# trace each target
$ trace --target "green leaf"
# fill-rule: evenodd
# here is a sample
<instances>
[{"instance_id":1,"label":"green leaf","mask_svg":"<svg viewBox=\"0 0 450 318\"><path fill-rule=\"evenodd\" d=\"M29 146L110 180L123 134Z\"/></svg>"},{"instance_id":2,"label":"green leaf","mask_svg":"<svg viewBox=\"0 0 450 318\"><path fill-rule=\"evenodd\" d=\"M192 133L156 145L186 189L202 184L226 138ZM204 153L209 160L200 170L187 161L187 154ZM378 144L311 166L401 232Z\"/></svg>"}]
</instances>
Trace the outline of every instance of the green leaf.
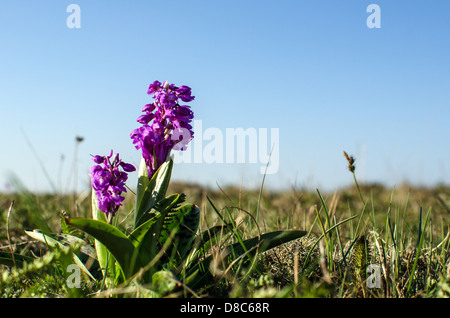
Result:
<instances>
[{"instance_id":1,"label":"green leaf","mask_svg":"<svg viewBox=\"0 0 450 318\"><path fill-rule=\"evenodd\" d=\"M139 249L139 253L142 264L146 264L154 259L154 258L159 252L164 244L165 239L161 239L161 233L165 225L169 221L166 217L171 210L179 206L185 199L185 195L174 194L158 201L150 211L146 213L145 218L149 219L133 231L129 237L135 246ZM148 274L150 278L153 273L153 268L151 268Z\"/></svg>"},{"instance_id":2,"label":"green leaf","mask_svg":"<svg viewBox=\"0 0 450 318\"><path fill-rule=\"evenodd\" d=\"M92 248L83 240L75 236L64 234L57 235L57 239L51 236L43 233L39 230L35 230L29 231L25 230L24 232L29 236L47 245L52 248L67 249L68 247L64 244L70 245L74 245L78 244L82 250L85 254L91 257L95 257ZM87 274L91 279L96 280L85 266L76 253L73 253L73 260L75 264L79 266L81 270Z\"/></svg>"},{"instance_id":3,"label":"green leaf","mask_svg":"<svg viewBox=\"0 0 450 318\"><path fill-rule=\"evenodd\" d=\"M180 207L180 206L185 200L185 195L183 194L179 194L175 193L157 201L153 208L155 211L160 213L165 214L170 211L174 210Z\"/></svg>"},{"instance_id":4,"label":"green leaf","mask_svg":"<svg viewBox=\"0 0 450 318\"><path fill-rule=\"evenodd\" d=\"M57 238L54 237L43 233L39 230L35 229L36 230L25 230L24 232L29 236L43 243L44 243L53 248L56 247L62 248L67 247L63 244L65 243L69 243L69 238L71 238L71 241L74 243L86 244L83 240L77 237L72 236L68 235L57 235Z\"/></svg>"},{"instance_id":5,"label":"green leaf","mask_svg":"<svg viewBox=\"0 0 450 318\"><path fill-rule=\"evenodd\" d=\"M173 166L173 159L170 158L160 166L150 180L149 179L147 168L143 159L142 158L139 170L137 190L136 194L135 215L134 223L136 228L149 219L149 215L145 212L149 212L155 205L159 201L165 197L170 180Z\"/></svg>"},{"instance_id":6,"label":"green leaf","mask_svg":"<svg viewBox=\"0 0 450 318\"><path fill-rule=\"evenodd\" d=\"M131 241L135 248L138 248L142 243L144 238L147 234L149 231L160 218L162 218L162 214L155 214L155 215L144 223L142 224L131 233L128 235L128 239Z\"/></svg>"},{"instance_id":7,"label":"green leaf","mask_svg":"<svg viewBox=\"0 0 450 318\"><path fill-rule=\"evenodd\" d=\"M110 276L115 276L116 269L114 257L110 253L106 247L99 240L95 239L94 244L95 249L99 265L101 269L103 277L107 287L113 287L114 283ZM107 218L105 213L101 211L98 207L98 200L96 192L93 188L91 197L92 203L92 219L100 221L107 223Z\"/></svg>"},{"instance_id":8,"label":"green leaf","mask_svg":"<svg viewBox=\"0 0 450 318\"><path fill-rule=\"evenodd\" d=\"M138 179L136 193L135 206L134 223L136 229L138 226L139 220L145 212L143 207L144 197L149 190L149 185L150 181L146 164L144 158L141 158L138 174Z\"/></svg>"},{"instance_id":9,"label":"green leaf","mask_svg":"<svg viewBox=\"0 0 450 318\"><path fill-rule=\"evenodd\" d=\"M86 218L67 218L67 223L80 229L91 235L105 246L109 250L120 265L124 273L125 277L129 277L135 273L136 265L140 265L136 249L131 240L117 228L105 222Z\"/></svg>"},{"instance_id":10,"label":"green leaf","mask_svg":"<svg viewBox=\"0 0 450 318\"><path fill-rule=\"evenodd\" d=\"M200 211L197 205L187 204L170 213L166 218L165 223L164 230L161 234L161 242L163 243L167 241L171 235L174 235L173 242L167 254L172 257L175 257L177 265L182 261L190 250L198 228L199 224Z\"/></svg>"},{"instance_id":11,"label":"green leaf","mask_svg":"<svg viewBox=\"0 0 450 318\"><path fill-rule=\"evenodd\" d=\"M179 231L176 237L176 241L178 245L177 249L179 256L182 261L191 249L193 241L195 237L199 226L200 216L200 210L198 206L194 205L187 205L177 210L183 215L183 219L179 227Z\"/></svg>"}]
</instances>

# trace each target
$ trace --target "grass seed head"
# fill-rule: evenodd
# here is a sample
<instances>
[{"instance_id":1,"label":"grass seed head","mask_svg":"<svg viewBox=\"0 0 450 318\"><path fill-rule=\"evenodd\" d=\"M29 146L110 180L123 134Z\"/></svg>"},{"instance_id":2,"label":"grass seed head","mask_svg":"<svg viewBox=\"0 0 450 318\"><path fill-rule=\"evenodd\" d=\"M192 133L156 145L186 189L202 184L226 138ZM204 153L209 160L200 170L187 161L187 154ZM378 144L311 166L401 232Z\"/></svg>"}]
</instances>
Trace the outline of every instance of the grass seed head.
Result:
<instances>
[{"instance_id":1,"label":"grass seed head","mask_svg":"<svg viewBox=\"0 0 450 318\"><path fill-rule=\"evenodd\" d=\"M344 150L343 153L349 164L348 168L350 172L354 173L355 169L355 165L354 164L356 160L353 156L349 156Z\"/></svg>"}]
</instances>

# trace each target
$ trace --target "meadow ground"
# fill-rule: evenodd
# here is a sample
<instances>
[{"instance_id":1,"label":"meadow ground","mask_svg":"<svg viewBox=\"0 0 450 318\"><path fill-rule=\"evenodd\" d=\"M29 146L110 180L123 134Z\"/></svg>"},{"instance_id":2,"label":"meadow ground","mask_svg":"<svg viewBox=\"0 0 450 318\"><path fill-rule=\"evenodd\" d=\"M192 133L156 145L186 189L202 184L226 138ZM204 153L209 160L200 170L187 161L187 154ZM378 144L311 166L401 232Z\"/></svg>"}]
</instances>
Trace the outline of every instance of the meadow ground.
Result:
<instances>
[{"instance_id":1,"label":"meadow ground","mask_svg":"<svg viewBox=\"0 0 450 318\"><path fill-rule=\"evenodd\" d=\"M168 193L186 193L187 201L199 205L201 213L200 231L228 222L233 222L239 235L245 239L271 231L289 229L306 231L307 235L261 254L255 266L249 266L241 259L231 263L230 268L218 270L213 281L197 290L162 296L203 297L333 297L337 298L372 297L410 298L415 297L450 297L450 244L449 235L450 213L450 187L421 188L404 185L389 189L377 184L352 186L329 193L293 188L287 191L244 190L234 187L210 189L191 184L171 183ZM27 229L38 229L55 233L61 233L61 211L72 217L90 217L91 203L90 192L75 195L32 194L22 188L17 194L0 194L0 254L6 257L10 252L41 259L49 253L46 245L32 239L23 232ZM57 262L45 261L15 273L10 266L1 265L1 297L110 297L98 281L86 280L75 294L69 290ZM131 224L134 195L129 192L119 216L120 227L127 231ZM140 292L133 289L115 293L131 297L143 297Z\"/></svg>"}]
</instances>

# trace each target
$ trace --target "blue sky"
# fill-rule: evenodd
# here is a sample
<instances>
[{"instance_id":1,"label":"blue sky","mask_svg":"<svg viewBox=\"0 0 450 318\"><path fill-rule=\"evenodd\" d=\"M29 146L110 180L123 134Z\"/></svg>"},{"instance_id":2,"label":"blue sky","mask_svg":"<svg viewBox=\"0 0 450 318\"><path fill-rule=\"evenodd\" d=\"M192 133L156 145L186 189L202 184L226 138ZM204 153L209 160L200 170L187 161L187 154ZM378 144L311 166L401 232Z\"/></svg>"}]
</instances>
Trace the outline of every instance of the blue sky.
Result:
<instances>
[{"instance_id":1,"label":"blue sky","mask_svg":"<svg viewBox=\"0 0 450 318\"><path fill-rule=\"evenodd\" d=\"M191 104L196 120L201 120L203 129L216 128L225 134L226 128L277 128L279 132L279 168L277 173L266 176L265 186L269 188L304 187L332 190L352 182L342 151L355 155L357 176L362 181L379 182L392 186L407 182L423 185L450 182L450 18L450 1L262 1L199 1L21 1L2 2L0 13L0 104L1 114L0 191L6 190L12 172L32 191L51 189L44 168L57 190L80 189L88 189L91 154L107 154L113 148L126 161L139 164L140 153L134 149L128 134L139 125L136 121L143 105L152 100L146 93L148 85L155 80L190 86L196 98ZM251 187L261 184L260 163L241 164L180 163L174 167L173 179L215 186L233 183ZM374 2L381 8L381 28L368 28L366 7ZM70 14L65 9L72 3L79 5L81 28L67 28L66 21ZM75 136L84 136L75 158ZM134 186L136 176L130 175L130 187Z\"/></svg>"}]
</instances>

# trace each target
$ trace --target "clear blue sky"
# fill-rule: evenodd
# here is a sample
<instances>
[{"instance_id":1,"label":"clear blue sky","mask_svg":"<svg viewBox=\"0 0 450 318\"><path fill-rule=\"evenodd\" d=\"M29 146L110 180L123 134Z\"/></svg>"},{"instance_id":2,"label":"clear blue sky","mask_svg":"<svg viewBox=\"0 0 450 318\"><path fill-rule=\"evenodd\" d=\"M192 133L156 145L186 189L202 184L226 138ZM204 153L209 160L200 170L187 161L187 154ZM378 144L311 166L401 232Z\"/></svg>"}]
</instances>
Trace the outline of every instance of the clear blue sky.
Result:
<instances>
[{"instance_id":1,"label":"clear blue sky","mask_svg":"<svg viewBox=\"0 0 450 318\"><path fill-rule=\"evenodd\" d=\"M88 171L92 163L90 154L107 154L113 148L126 161L139 164L140 153L134 149L128 133L139 125L136 121L143 105L152 100L146 93L148 85L155 80L190 86L196 98L191 104L196 119L202 121L203 130L215 127L225 135L226 128L279 128L279 171L266 177L265 184L268 188L297 186L331 190L352 182L342 151L355 155L357 176L361 181L378 182L393 186L406 181L416 184L432 185L437 182L450 183L450 1L363 1L359 0L323 1L206 0L174 1L25 1L3 1L0 7L0 143L0 191L4 190L12 172L32 191L50 189L44 168L58 190L72 190L77 179L79 190L88 189ZM230 164L185 163L174 166L173 179L222 186L232 183L256 186L261 183L260 163ZM366 7L372 3L378 4L381 10L381 28L368 29ZM79 4L81 28L68 29L66 7L72 3ZM79 146L74 170L75 135L86 138ZM136 178L132 174L129 185L134 188Z\"/></svg>"}]
</instances>

